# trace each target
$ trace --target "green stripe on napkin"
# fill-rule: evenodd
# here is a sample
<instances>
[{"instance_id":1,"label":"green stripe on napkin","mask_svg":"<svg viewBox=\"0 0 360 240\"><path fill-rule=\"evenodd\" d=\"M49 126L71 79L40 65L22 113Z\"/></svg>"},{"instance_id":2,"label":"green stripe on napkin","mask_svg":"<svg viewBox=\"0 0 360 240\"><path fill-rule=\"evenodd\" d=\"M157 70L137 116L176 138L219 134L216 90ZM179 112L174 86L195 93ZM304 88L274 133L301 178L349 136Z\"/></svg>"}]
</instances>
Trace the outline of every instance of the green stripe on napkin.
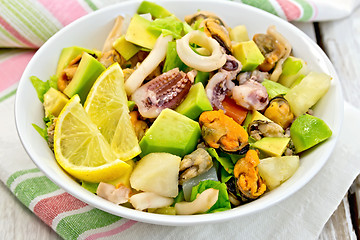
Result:
<instances>
[{"instance_id":1,"label":"green stripe on napkin","mask_svg":"<svg viewBox=\"0 0 360 240\"><path fill-rule=\"evenodd\" d=\"M98 10L98 7L90 0L84 0L87 4L93 11Z\"/></svg>"},{"instance_id":2,"label":"green stripe on napkin","mask_svg":"<svg viewBox=\"0 0 360 240\"><path fill-rule=\"evenodd\" d=\"M9 188L12 183L13 183L15 179L21 176L29 173L39 172L41 171L37 168L33 168L35 169L30 169L18 171L11 175L8 179L6 184ZM0 101L1 103L1 98Z\"/></svg>"},{"instance_id":3,"label":"green stripe on napkin","mask_svg":"<svg viewBox=\"0 0 360 240\"><path fill-rule=\"evenodd\" d=\"M312 18L314 13L313 6L308 3L307 1L303 0L293 0L296 2L300 5L303 10L303 14L299 21L308 21Z\"/></svg>"},{"instance_id":4,"label":"green stripe on napkin","mask_svg":"<svg viewBox=\"0 0 360 240\"><path fill-rule=\"evenodd\" d=\"M57 225L56 232L65 239L76 239L80 235L86 231L93 229L101 228L102 227L107 226L121 219L122 218L105 212L101 210L95 208L91 210L83 213L68 216L62 219Z\"/></svg>"},{"instance_id":5,"label":"green stripe on napkin","mask_svg":"<svg viewBox=\"0 0 360 240\"><path fill-rule=\"evenodd\" d=\"M277 16L279 16L277 12L271 3L271 1L267 0L241 0L242 3L258 8L262 9L263 10L273 14Z\"/></svg>"},{"instance_id":6,"label":"green stripe on napkin","mask_svg":"<svg viewBox=\"0 0 360 240\"><path fill-rule=\"evenodd\" d=\"M26 206L29 207L30 204L32 200L33 200L37 197L54 191L60 189L59 187L52 182L45 176L41 176L41 177L30 178L22 182L17 185L14 191L14 193L19 200Z\"/></svg>"}]
</instances>

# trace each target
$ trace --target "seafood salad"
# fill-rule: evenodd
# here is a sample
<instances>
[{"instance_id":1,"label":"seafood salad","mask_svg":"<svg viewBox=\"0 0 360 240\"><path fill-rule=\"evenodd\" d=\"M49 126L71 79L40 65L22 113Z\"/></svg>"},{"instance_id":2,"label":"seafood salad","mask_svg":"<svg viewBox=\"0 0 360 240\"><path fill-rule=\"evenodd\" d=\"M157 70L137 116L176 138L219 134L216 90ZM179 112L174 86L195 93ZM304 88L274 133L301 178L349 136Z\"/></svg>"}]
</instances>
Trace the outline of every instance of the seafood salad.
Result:
<instances>
[{"instance_id":1,"label":"seafood salad","mask_svg":"<svg viewBox=\"0 0 360 240\"><path fill-rule=\"evenodd\" d=\"M249 36L246 26L241 24L230 26L219 16L204 9L189 14L182 20L160 5L143 0L133 16L118 16L101 49L88 49L81 46L70 46L63 48L59 56L56 72L45 82L32 75L30 79L44 107L44 127L32 124L48 144L60 166L84 188L100 197L119 205L151 213L175 215L185 215L211 213L228 210L256 199L278 187L292 176L300 166L301 154L331 137L332 131L323 120L315 116L313 107L327 92L330 87L332 77L324 73L313 71L306 61L293 55L291 43L271 24L265 32Z\"/></svg>"}]
</instances>

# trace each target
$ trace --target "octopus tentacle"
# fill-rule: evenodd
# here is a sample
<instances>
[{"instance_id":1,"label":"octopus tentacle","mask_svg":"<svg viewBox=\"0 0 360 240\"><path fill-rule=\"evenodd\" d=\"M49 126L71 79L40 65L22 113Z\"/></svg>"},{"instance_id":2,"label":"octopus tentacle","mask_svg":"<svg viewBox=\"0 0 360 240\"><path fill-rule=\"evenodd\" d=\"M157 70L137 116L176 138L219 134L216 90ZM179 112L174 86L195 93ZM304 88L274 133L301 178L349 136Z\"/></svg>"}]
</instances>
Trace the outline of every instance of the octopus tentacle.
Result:
<instances>
[{"instance_id":1,"label":"octopus tentacle","mask_svg":"<svg viewBox=\"0 0 360 240\"><path fill-rule=\"evenodd\" d=\"M139 112L143 117L148 118L154 118L158 116L163 109L168 108L174 109L180 104L187 94L194 80L196 74L192 71L187 74L181 71L177 67L155 78L142 86L138 89L132 94L131 98L136 104L138 106Z\"/></svg>"}]
</instances>

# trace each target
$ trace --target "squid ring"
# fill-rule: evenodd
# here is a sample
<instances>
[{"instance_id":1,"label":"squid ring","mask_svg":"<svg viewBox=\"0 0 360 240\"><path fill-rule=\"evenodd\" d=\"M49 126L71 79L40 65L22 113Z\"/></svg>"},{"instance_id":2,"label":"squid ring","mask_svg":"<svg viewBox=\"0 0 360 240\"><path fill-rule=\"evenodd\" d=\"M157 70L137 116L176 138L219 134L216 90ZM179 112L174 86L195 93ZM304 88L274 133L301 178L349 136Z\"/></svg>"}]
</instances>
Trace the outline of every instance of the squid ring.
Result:
<instances>
[{"instance_id":1,"label":"squid ring","mask_svg":"<svg viewBox=\"0 0 360 240\"><path fill-rule=\"evenodd\" d=\"M220 68L226 63L226 54L222 50L220 44L213 38L209 37L203 32L196 30L197 31L192 31L176 41L176 48L178 55L183 62L188 66L200 71L206 72L210 72ZM202 56L193 51L189 44L194 43L209 50L211 56Z\"/></svg>"}]
</instances>

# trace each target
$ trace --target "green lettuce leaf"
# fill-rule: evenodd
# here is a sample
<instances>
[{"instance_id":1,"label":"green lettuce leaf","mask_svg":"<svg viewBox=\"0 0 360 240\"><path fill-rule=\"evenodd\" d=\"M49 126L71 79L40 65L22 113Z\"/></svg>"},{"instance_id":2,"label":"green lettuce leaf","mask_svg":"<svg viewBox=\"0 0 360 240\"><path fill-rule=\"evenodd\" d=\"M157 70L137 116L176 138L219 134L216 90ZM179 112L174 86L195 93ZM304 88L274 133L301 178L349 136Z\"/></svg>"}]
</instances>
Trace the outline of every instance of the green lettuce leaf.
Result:
<instances>
[{"instance_id":1,"label":"green lettuce leaf","mask_svg":"<svg viewBox=\"0 0 360 240\"><path fill-rule=\"evenodd\" d=\"M231 158L228 154L221 152L220 151L218 155L218 152L213 148L207 148L208 153L219 162L222 166L229 174L233 174L234 166L234 164ZM221 156L219 155L220 153L221 155Z\"/></svg>"},{"instance_id":2,"label":"green lettuce leaf","mask_svg":"<svg viewBox=\"0 0 360 240\"><path fill-rule=\"evenodd\" d=\"M42 103L44 100L44 95L51 87L55 89L57 89L57 78L54 74L54 76L51 76L50 79L45 82L41 80L35 76L31 76L30 79L37 93L39 99Z\"/></svg>"},{"instance_id":3,"label":"green lettuce leaf","mask_svg":"<svg viewBox=\"0 0 360 240\"><path fill-rule=\"evenodd\" d=\"M228 182L233 176L233 175L229 173L222 167L220 171L221 177L221 182L224 183Z\"/></svg>"},{"instance_id":4,"label":"green lettuce leaf","mask_svg":"<svg viewBox=\"0 0 360 240\"><path fill-rule=\"evenodd\" d=\"M159 18L152 21L149 27L150 30L161 33L165 36L170 35L171 35L175 38L178 39L182 37L183 29L183 23L177 18L174 15L163 18Z\"/></svg>"},{"instance_id":5,"label":"green lettuce leaf","mask_svg":"<svg viewBox=\"0 0 360 240\"><path fill-rule=\"evenodd\" d=\"M95 194L97 190L99 183L95 183L84 181L82 179L81 184L81 186L86 189L92 193L94 193Z\"/></svg>"},{"instance_id":6,"label":"green lettuce leaf","mask_svg":"<svg viewBox=\"0 0 360 240\"><path fill-rule=\"evenodd\" d=\"M196 199L197 195L210 188L218 189L219 191L218 199L217 202L206 212L209 213L216 212L231 209L231 205L230 203L226 185L225 184L218 181L208 180L204 180L206 181L201 181L198 185L193 187L192 190L190 200L192 201Z\"/></svg>"},{"instance_id":7,"label":"green lettuce leaf","mask_svg":"<svg viewBox=\"0 0 360 240\"><path fill-rule=\"evenodd\" d=\"M170 42L169 41L166 55L165 64L164 62L163 72L166 72L175 68L178 67L180 71L186 71L187 67L188 69L187 65L182 62L177 53L176 46L176 42Z\"/></svg>"},{"instance_id":8,"label":"green lettuce leaf","mask_svg":"<svg viewBox=\"0 0 360 240\"><path fill-rule=\"evenodd\" d=\"M44 129L35 124L32 124L32 125L35 129L40 135L42 137L47 141L48 141L47 127L44 128Z\"/></svg>"},{"instance_id":9,"label":"green lettuce leaf","mask_svg":"<svg viewBox=\"0 0 360 240\"><path fill-rule=\"evenodd\" d=\"M55 118L54 116L50 114L49 116L43 118L43 120L45 124L45 128L41 128L41 127L35 124L32 124L32 125L39 134L48 142L48 132L47 130L50 125L52 125Z\"/></svg>"},{"instance_id":10,"label":"green lettuce leaf","mask_svg":"<svg viewBox=\"0 0 360 240\"><path fill-rule=\"evenodd\" d=\"M178 194L174 199L174 201L172 205L170 206L174 206L176 203L180 202L185 201L184 193L183 189L181 189Z\"/></svg>"},{"instance_id":11,"label":"green lettuce leaf","mask_svg":"<svg viewBox=\"0 0 360 240\"><path fill-rule=\"evenodd\" d=\"M277 96L281 95L285 95L289 90L290 89L286 87L279 83L269 80L265 79L261 84L265 87L270 98L271 99Z\"/></svg>"}]
</instances>

